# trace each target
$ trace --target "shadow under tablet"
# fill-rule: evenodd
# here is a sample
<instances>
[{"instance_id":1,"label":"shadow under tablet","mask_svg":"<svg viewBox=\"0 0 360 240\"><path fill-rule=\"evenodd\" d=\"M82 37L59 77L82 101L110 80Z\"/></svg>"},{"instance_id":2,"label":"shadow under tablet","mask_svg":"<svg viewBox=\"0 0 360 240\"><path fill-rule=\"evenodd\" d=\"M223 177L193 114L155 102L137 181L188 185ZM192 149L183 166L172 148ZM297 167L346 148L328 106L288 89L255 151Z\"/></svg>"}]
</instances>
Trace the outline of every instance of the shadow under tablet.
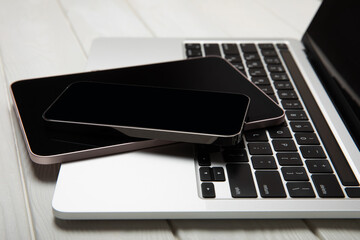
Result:
<instances>
[{"instance_id":1,"label":"shadow under tablet","mask_svg":"<svg viewBox=\"0 0 360 240\"><path fill-rule=\"evenodd\" d=\"M42 164L49 164L74 160L125 151L162 144L164 143L147 140L128 137L111 128L96 126L82 126L59 123L49 123L42 118L43 113L70 84L81 81L125 84L195 90L214 91L245 94L250 97L250 104L244 128L246 130L277 125L284 121L284 111L274 102L226 61L218 57L209 57L186 60L117 69L115 69L35 79L18 81L12 84L11 88L15 105L31 159L35 162ZM141 96L134 96L133 100L142 101Z\"/></svg>"}]
</instances>

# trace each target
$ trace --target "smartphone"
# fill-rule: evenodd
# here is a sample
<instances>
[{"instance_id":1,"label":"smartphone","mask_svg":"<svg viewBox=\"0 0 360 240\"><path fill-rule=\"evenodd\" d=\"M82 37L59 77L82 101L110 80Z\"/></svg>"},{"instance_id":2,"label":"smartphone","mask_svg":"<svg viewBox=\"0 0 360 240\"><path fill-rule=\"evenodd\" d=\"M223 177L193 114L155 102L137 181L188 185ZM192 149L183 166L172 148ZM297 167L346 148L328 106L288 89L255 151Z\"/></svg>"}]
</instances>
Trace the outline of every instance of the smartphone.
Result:
<instances>
[{"instance_id":1,"label":"smartphone","mask_svg":"<svg viewBox=\"0 0 360 240\"><path fill-rule=\"evenodd\" d=\"M240 143L244 123L250 101L248 97L242 94L169 88L90 82L78 82L70 85L44 113L43 118L48 121L112 127L129 136L133 137L180 142L187 142L201 144L214 144L223 146L234 145Z\"/></svg>"}]
</instances>

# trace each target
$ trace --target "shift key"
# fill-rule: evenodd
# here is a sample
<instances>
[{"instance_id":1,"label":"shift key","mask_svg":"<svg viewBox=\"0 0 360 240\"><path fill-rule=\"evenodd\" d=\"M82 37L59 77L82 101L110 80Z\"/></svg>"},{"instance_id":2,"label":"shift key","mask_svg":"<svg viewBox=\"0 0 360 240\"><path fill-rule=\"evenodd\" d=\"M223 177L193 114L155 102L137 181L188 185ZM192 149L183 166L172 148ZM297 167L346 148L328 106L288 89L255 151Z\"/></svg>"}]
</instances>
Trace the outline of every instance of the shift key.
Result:
<instances>
[{"instance_id":1,"label":"shift key","mask_svg":"<svg viewBox=\"0 0 360 240\"><path fill-rule=\"evenodd\" d=\"M264 198L285 198L286 194L279 173L276 171L256 171L255 173L259 188L261 196Z\"/></svg>"},{"instance_id":2,"label":"shift key","mask_svg":"<svg viewBox=\"0 0 360 240\"><path fill-rule=\"evenodd\" d=\"M255 198L258 196L257 195L251 171L249 164L227 164L226 167L227 169L227 173L230 186L231 194L233 198Z\"/></svg>"}]
</instances>

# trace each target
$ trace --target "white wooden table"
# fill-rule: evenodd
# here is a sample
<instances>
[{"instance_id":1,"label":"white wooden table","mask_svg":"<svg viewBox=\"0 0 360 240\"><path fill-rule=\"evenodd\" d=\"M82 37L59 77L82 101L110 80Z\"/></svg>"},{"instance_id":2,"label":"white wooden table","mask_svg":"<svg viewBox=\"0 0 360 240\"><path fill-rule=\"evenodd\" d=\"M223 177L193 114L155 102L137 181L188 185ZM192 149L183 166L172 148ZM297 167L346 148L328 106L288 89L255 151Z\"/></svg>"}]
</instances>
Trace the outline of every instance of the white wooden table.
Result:
<instances>
[{"instance_id":1,"label":"white wooden table","mask_svg":"<svg viewBox=\"0 0 360 240\"><path fill-rule=\"evenodd\" d=\"M0 239L195 239L360 239L360 220L354 220L167 220L145 221L64 221L55 219L52 214L51 201L60 165L42 166L31 163L27 154L12 107L12 103L9 96L9 85L16 80L84 71L92 40L97 37L220 37L224 38L243 37L290 37L300 39L307 26L320 4L319 0L159 0L0 0L0 173Z\"/></svg>"}]
</instances>

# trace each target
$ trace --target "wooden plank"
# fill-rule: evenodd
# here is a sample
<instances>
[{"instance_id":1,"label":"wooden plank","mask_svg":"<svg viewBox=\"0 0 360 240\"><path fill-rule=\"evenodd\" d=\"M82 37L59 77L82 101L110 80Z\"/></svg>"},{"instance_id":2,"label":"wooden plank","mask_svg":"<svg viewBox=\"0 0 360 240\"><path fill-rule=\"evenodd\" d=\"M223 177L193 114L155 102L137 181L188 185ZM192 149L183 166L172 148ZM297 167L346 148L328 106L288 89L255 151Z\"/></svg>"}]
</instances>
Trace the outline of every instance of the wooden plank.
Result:
<instances>
[{"instance_id":1,"label":"wooden plank","mask_svg":"<svg viewBox=\"0 0 360 240\"><path fill-rule=\"evenodd\" d=\"M95 38L102 37L152 37L152 33L149 30L134 13L130 6L129 6L125 0L82 0L78 1L68 0L60 0L59 2L70 21L73 28L77 36L87 53L88 53L92 42Z\"/></svg>"},{"instance_id":2,"label":"wooden plank","mask_svg":"<svg viewBox=\"0 0 360 240\"><path fill-rule=\"evenodd\" d=\"M355 219L351 219L343 220L342 219L336 220L328 220L323 219L319 220L306 220L307 225L309 226L320 239L332 240L343 239L351 240L360 239L360 220Z\"/></svg>"},{"instance_id":3,"label":"wooden plank","mask_svg":"<svg viewBox=\"0 0 360 240\"><path fill-rule=\"evenodd\" d=\"M303 221L299 220L200 220L178 220L176 221L172 221L173 228L176 229L175 234L181 239L220 239L257 239L261 240L266 239L288 239L295 240L293 239L306 240L304 239L313 240L318 239L318 237L312 233L304 223Z\"/></svg>"},{"instance_id":4,"label":"wooden plank","mask_svg":"<svg viewBox=\"0 0 360 240\"><path fill-rule=\"evenodd\" d=\"M0 191L1 195L0 200L0 239L31 239L33 236L32 229L30 224L31 222L27 205L22 179L21 173L19 169L19 164L18 157L15 145L16 145L15 139L13 135L13 130L12 121L10 115L8 92L4 74L2 68L2 62L0 61L0 123L0 142Z\"/></svg>"},{"instance_id":5,"label":"wooden plank","mask_svg":"<svg viewBox=\"0 0 360 240\"><path fill-rule=\"evenodd\" d=\"M298 37L298 32L275 16L256 1L250 0L233 0L221 1L221 4L217 1L185 0L168 1L164 0L155 0L151 1L141 0L133 0L128 2L157 37L191 37L195 38L200 37L218 37L222 38L235 37L249 38L256 37Z\"/></svg>"},{"instance_id":6,"label":"wooden plank","mask_svg":"<svg viewBox=\"0 0 360 240\"><path fill-rule=\"evenodd\" d=\"M51 75L63 74L82 71L86 62L86 57L67 19L59 5L56 1L42 0L32 1L14 0L1 5L0 16L7 21L0 21L0 29L2 33L0 37L0 47L4 63L4 70L6 78L6 85L4 79L2 83L8 89L10 83L20 79ZM108 221L104 222L98 221L79 221L75 222L55 220L51 209L51 202L57 176L59 169L59 165L43 166L32 163L29 158L17 122L14 127L17 140L21 166L23 171L32 218L34 235L38 239L118 239L119 237L127 239L139 238L150 239L172 239L173 235L166 221ZM9 227L7 222L2 228L7 228L6 234L11 230L16 230L16 227ZM12 138L10 133L3 136L4 141ZM16 123L15 111L11 111L12 120ZM6 235L4 239L11 238L11 235ZM21 239L30 239L26 236Z\"/></svg>"}]
</instances>

